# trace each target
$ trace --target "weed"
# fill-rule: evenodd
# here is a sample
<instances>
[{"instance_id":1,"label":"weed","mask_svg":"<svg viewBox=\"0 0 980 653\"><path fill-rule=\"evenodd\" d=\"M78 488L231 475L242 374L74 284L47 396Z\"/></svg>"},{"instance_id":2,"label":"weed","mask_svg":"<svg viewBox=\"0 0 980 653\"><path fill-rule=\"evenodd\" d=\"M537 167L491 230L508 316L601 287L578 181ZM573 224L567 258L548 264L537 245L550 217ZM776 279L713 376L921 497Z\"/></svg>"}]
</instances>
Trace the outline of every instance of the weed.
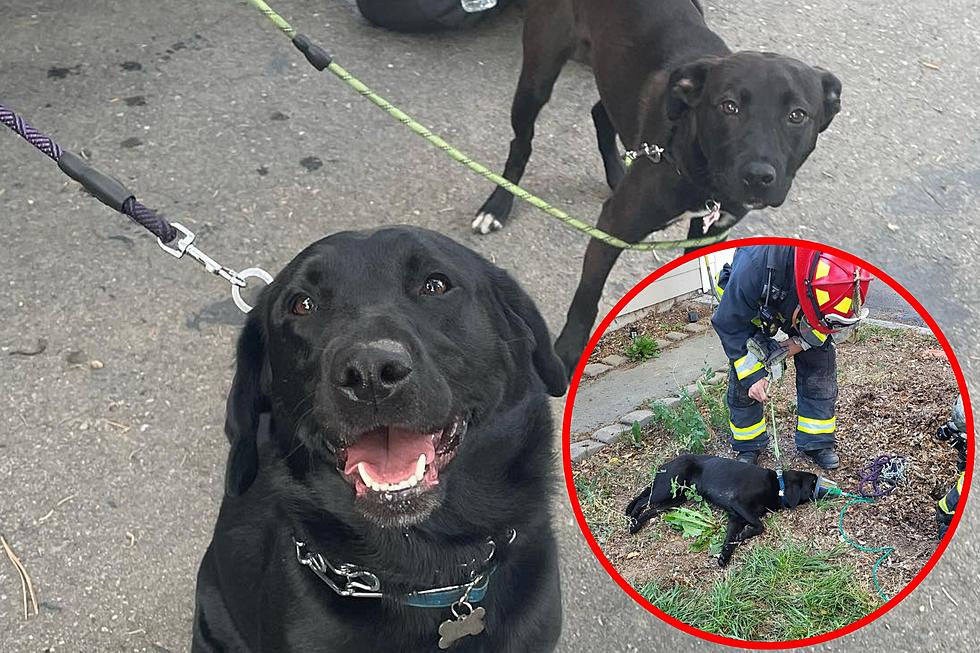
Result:
<instances>
[{"instance_id":1,"label":"weed","mask_svg":"<svg viewBox=\"0 0 980 653\"><path fill-rule=\"evenodd\" d=\"M629 360L634 361L644 361L658 357L660 353L659 346L655 339L645 335L637 335L624 349L624 353Z\"/></svg>"},{"instance_id":2,"label":"weed","mask_svg":"<svg viewBox=\"0 0 980 653\"><path fill-rule=\"evenodd\" d=\"M642 448L643 433L642 429L638 421L634 421L629 431L628 431L631 444L636 448Z\"/></svg>"},{"instance_id":3,"label":"weed","mask_svg":"<svg viewBox=\"0 0 980 653\"><path fill-rule=\"evenodd\" d=\"M666 613L699 629L738 639L761 641L781 641L810 637L831 631L852 623L877 607L877 601L855 581L856 571L852 566L837 560L840 551L812 552L805 546L786 541L778 547L757 546L745 552L742 565L708 588L688 588L681 585L663 585L657 582L647 584L639 590L642 595Z\"/></svg>"},{"instance_id":4,"label":"weed","mask_svg":"<svg viewBox=\"0 0 980 653\"><path fill-rule=\"evenodd\" d=\"M686 500L694 504L694 507L682 507L676 508L666 513L663 519L670 527L681 531L682 536L694 540L689 547L691 551L698 552L709 550L713 555L720 552L724 537L722 523L697 491L696 485L689 486L684 483L679 483L676 476L671 481L671 495L676 498L682 490Z\"/></svg>"},{"instance_id":5,"label":"weed","mask_svg":"<svg viewBox=\"0 0 980 653\"><path fill-rule=\"evenodd\" d=\"M699 409L693 398L688 393L683 392L678 406L672 409L661 403L654 403L652 407L654 414L654 419L667 431L673 433L683 448L691 452L700 454L705 452L705 443L710 440L711 433L701 414Z\"/></svg>"}]
</instances>

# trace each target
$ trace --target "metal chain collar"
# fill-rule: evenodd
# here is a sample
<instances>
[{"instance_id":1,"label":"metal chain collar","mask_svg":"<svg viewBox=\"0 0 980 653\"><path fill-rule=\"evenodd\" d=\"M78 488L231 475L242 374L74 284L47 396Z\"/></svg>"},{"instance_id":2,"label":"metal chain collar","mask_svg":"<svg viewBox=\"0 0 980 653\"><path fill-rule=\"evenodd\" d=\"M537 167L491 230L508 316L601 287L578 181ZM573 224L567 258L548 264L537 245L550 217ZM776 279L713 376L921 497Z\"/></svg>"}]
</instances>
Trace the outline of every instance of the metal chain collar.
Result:
<instances>
[{"instance_id":1,"label":"metal chain collar","mask_svg":"<svg viewBox=\"0 0 980 653\"><path fill-rule=\"evenodd\" d=\"M321 554L308 551L305 543L293 537L297 560L300 565L308 567L315 575L339 596L355 598L380 598L391 595L382 591L381 582L377 574L363 567L348 563L334 564ZM462 595L452 602L454 606L470 606L468 599L474 588L485 587L491 572L491 564L497 553L497 543L490 537L485 541L490 550L483 560L474 559L460 566L464 568L472 567L469 580L461 584L415 591L403 596L403 598L419 597L457 590L464 590ZM513 528L508 530L506 544L510 544L516 539L517 531Z\"/></svg>"}]
</instances>

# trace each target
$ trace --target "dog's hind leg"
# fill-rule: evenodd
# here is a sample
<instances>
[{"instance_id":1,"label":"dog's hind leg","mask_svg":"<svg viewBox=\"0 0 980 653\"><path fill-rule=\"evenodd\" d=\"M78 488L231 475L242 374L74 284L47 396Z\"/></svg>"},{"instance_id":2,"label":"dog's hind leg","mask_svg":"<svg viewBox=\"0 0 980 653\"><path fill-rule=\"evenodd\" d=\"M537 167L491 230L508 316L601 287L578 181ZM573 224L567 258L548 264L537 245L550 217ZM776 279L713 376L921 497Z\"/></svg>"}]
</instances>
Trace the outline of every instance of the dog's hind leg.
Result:
<instances>
[{"instance_id":1,"label":"dog's hind leg","mask_svg":"<svg viewBox=\"0 0 980 653\"><path fill-rule=\"evenodd\" d=\"M606 176L607 184L614 190L625 175L625 168L620 155L616 140L617 135L614 127L603 104L600 100L593 106L591 113L596 131L598 147L602 160Z\"/></svg>"},{"instance_id":2,"label":"dog's hind leg","mask_svg":"<svg viewBox=\"0 0 980 653\"><path fill-rule=\"evenodd\" d=\"M511 111L511 121L514 134L503 174L508 181L519 183L531 155L535 123L540 111L550 98L553 87L564 65L575 50L574 19L570 9L571 3L540 3L544 5L557 5L556 12L547 6L534 12L535 4L530 5L524 27L522 68ZM481 207L471 225L475 232L483 234L502 228L512 209L515 196L498 186Z\"/></svg>"},{"instance_id":3,"label":"dog's hind leg","mask_svg":"<svg viewBox=\"0 0 980 653\"><path fill-rule=\"evenodd\" d=\"M719 566L724 567L728 565L739 539L739 535L746 526L746 521L736 514L729 513L725 539L723 546L718 559Z\"/></svg>"},{"instance_id":4,"label":"dog's hind leg","mask_svg":"<svg viewBox=\"0 0 980 653\"><path fill-rule=\"evenodd\" d=\"M687 498L681 489L674 494L671 489L672 485L671 480L675 475L668 473L662 472L657 474L653 483L631 501L626 510L626 515L631 519L630 532L634 534L640 530L644 524L657 515L683 504Z\"/></svg>"}]
</instances>

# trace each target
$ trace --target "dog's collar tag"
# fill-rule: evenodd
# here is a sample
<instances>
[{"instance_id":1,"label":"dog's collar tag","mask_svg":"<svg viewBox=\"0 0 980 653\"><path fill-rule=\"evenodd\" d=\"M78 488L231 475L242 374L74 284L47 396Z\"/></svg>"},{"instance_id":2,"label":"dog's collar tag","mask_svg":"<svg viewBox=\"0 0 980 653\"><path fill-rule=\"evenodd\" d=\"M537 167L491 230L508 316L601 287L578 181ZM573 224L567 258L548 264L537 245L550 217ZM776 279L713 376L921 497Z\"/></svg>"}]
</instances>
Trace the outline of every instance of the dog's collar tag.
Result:
<instances>
[{"instance_id":1,"label":"dog's collar tag","mask_svg":"<svg viewBox=\"0 0 980 653\"><path fill-rule=\"evenodd\" d=\"M438 628L439 639L438 648L445 650L464 637L477 635L483 632L485 628L484 620L486 613L485 607L473 607L469 600L471 589L483 580L483 576L479 574L469 585L464 593L451 607L453 618L443 621Z\"/></svg>"},{"instance_id":2,"label":"dog's collar tag","mask_svg":"<svg viewBox=\"0 0 980 653\"><path fill-rule=\"evenodd\" d=\"M720 203L714 200L710 200L705 203L706 214L702 216L703 222L703 233L706 235L710 227L721 219L722 215L721 207Z\"/></svg>"}]
</instances>

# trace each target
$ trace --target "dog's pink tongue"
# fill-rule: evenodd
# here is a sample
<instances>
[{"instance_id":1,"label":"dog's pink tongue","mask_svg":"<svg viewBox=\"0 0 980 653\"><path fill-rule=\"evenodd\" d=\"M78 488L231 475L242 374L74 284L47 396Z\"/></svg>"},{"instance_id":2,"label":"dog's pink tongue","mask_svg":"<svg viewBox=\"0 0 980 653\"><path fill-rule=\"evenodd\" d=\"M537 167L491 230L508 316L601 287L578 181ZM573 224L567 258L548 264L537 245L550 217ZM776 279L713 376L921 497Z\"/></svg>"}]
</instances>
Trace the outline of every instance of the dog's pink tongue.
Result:
<instances>
[{"instance_id":1,"label":"dog's pink tongue","mask_svg":"<svg viewBox=\"0 0 980 653\"><path fill-rule=\"evenodd\" d=\"M354 473L359 463L364 463L369 475L381 483L398 483L409 478L415 473L420 455L424 453L429 464L436 458L432 434L423 434L393 427L379 429L362 435L357 442L347 448L347 459L344 472L348 474Z\"/></svg>"}]
</instances>

